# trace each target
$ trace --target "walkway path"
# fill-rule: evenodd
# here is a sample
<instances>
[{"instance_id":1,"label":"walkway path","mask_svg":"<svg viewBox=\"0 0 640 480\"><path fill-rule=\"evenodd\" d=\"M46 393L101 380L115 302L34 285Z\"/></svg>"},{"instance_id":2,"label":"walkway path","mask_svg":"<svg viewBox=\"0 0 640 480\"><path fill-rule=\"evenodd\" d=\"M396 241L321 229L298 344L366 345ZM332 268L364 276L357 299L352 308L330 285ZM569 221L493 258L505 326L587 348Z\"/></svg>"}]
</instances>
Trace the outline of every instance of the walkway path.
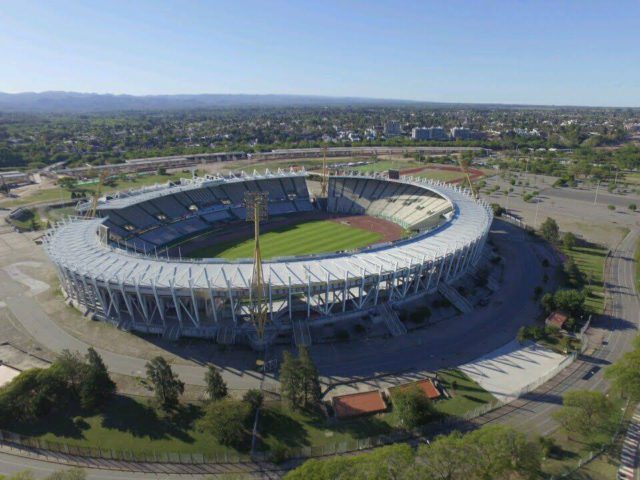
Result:
<instances>
[{"instance_id":1,"label":"walkway path","mask_svg":"<svg viewBox=\"0 0 640 480\"><path fill-rule=\"evenodd\" d=\"M638 449L640 445L640 406L638 406L635 411L629 425L622 448L621 457L621 464L618 471L617 478L620 480L635 480L637 477L636 472L638 464L637 459Z\"/></svg>"}]
</instances>

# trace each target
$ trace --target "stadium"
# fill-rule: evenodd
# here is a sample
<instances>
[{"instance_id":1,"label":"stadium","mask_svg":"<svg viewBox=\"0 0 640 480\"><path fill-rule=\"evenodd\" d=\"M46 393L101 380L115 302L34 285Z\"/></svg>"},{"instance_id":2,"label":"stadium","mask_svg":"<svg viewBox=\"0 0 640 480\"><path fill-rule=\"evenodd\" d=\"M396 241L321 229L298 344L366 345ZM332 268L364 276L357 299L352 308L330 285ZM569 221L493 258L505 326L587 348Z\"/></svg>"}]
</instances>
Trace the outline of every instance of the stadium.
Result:
<instances>
[{"instance_id":1,"label":"stadium","mask_svg":"<svg viewBox=\"0 0 640 480\"><path fill-rule=\"evenodd\" d=\"M289 335L297 345L311 343L310 326L375 314L383 317L393 335L407 332L393 308L410 299L449 288L450 284L476 268L492 222L492 208L461 187L407 176L394 179L385 174L340 173L330 176L325 184L326 193L317 192L317 183L305 170L268 172L262 173L197 177L104 197L96 204L94 218L71 217L55 225L44 238L44 246L57 271L63 291L71 303L90 317L114 324L122 329L162 336L166 338L193 337L213 339L222 344L248 344L257 349L281 335ZM247 222L246 192L258 193L267 199L260 240L263 253L262 267L265 325L260 333L254 321L256 297L252 236L253 226ZM78 208L88 210L88 203Z\"/></svg>"}]
</instances>

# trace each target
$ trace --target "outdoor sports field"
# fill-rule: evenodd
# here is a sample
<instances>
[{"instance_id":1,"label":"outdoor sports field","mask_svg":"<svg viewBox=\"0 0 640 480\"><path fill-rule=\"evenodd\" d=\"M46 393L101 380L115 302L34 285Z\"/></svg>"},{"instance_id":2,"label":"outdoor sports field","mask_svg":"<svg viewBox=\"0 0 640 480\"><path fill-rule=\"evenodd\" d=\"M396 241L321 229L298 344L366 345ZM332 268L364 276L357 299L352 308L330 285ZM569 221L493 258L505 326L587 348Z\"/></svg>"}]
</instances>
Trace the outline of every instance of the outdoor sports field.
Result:
<instances>
[{"instance_id":1,"label":"outdoor sports field","mask_svg":"<svg viewBox=\"0 0 640 480\"><path fill-rule=\"evenodd\" d=\"M263 259L283 256L325 253L361 248L379 241L383 238L382 234L330 220L314 220L278 228L265 233L260 236L261 250ZM188 256L194 258L224 258L228 259L249 258L253 256L254 241L252 237L239 240L216 242L189 252Z\"/></svg>"}]
</instances>

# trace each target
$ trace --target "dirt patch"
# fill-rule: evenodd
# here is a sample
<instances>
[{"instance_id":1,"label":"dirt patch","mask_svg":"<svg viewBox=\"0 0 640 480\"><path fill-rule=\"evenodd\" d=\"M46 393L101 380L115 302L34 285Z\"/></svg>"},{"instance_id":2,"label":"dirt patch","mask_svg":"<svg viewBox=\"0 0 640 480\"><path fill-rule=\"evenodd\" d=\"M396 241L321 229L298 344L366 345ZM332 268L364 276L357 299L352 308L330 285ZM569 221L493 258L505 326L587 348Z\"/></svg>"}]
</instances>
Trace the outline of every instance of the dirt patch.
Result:
<instances>
[{"instance_id":1,"label":"dirt patch","mask_svg":"<svg viewBox=\"0 0 640 480\"><path fill-rule=\"evenodd\" d=\"M400 226L388 220L370 216L359 215L357 216L350 216L344 217L334 216L330 219L335 222L347 224L356 228L359 228L378 233L382 235L382 239L375 243L390 242L401 239L404 234L404 229Z\"/></svg>"},{"instance_id":2,"label":"dirt patch","mask_svg":"<svg viewBox=\"0 0 640 480\"><path fill-rule=\"evenodd\" d=\"M460 173L461 178L459 179L453 180L449 183L459 183L464 180L464 174L459 167L454 166L434 165L431 165L423 167L418 167L406 169L402 169L400 173L403 175L409 175L421 173L428 170L435 170L455 172ZM484 176L484 172L480 170L472 168L469 168L468 171L472 181L473 181Z\"/></svg>"}]
</instances>

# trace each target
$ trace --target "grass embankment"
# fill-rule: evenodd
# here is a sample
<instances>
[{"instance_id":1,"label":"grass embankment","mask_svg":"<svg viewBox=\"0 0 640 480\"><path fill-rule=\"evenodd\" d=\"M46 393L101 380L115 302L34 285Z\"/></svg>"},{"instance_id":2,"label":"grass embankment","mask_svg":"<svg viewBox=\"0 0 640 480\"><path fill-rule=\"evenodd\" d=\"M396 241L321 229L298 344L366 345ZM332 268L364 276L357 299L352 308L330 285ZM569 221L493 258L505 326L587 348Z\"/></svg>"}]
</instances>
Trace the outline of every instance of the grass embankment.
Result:
<instances>
[{"instance_id":1,"label":"grass embankment","mask_svg":"<svg viewBox=\"0 0 640 480\"><path fill-rule=\"evenodd\" d=\"M18 198L6 198L0 200L0 207L13 208L27 204L38 203L67 201L76 200L71 197L71 191L58 186L52 186L49 188L44 188L36 190L32 190L29 194ZM125 179L115 179L112 184L103 186L102 193L107 193L144 187L158 183L164 183L177 180L183 177L189 177L191 174L180 173L175 174L163 175L152 174L128 177ZM87 197L96 191L97 184L88 184L77 187L87 192Z\"/></svg>"},{"instance_id":2,"label":"grass embankment","mask_svg":"<svg viewBox=\"0 0 640 480\"><path fill-rule=\"evenodd\" d=\"M462 372L456 369L438 371L439 380L452 397L435 403L436 409L444 415L462 416L488 403L495 401L495 397Z\"/></svg>"},{"instance_id":3,"label":"grass embankment","mask_svg":"<svg viewBox=\"0 0 640 480\"><path fill-rule=\"evenodd\" d=\"M280 446L291 448L307 447L318 448L340 444L354 445L355 441L390 433L399 426L398 421L392 410L386 413L340 421L306 413L293 411L279 403L272 403L262 411L260 427L261 437L265 447L273 450ZM435 411L443 416L462 416L488 403L495 401L494 397L459 370L452 369L438 372L439 379L452 397L434 402Z\"/></svg>"},{"instance_id":4,"label":"grass embankment","mask_svg":"<svg viewBox=\"0 0 640 480\"><path fill-rule=\"evenodd\" d=\"M590 288L592 294L586 300L586 305L589 310L595 313L599 314L603 312L604 306L604 264L607 254L607 249L599 246L577 246L570 250L563 247L562 250L563 254L573 259L573 260L583 276L584 286Z\"/></svg>"},{"instance_id":5,"label":"grass embankment","mask_svg":"<svg viewBox=\"0 0 640 480\"><path fill-rule=\"evenodd\" d=\"M163 418L144 400L118 395L108 405L101 414L86 414L78 411L47 416L31 424L11 425L9 430L44 440L77 446L99 448L104 450L127 451L138 453L201 453L207 455L223 454L227 449L219 444L213 436L199 431L196 427L196 422L203 412L198 405L189 404L182 407L179 413L173 418Z\"/></svg>"},{"instance_id":6,"label":"grass embankment","mask_svg":"<svg viewBox=\"0 0 640 480\"><path fill-rule=\"evenodd\" d=\"M360 248L376 242L382 238L381 234L335 222L322 220L302 223L273 230L260 236L260 245L263 258L269 258L288 255L299 255L332 252ZM217 257L230 259L249 258L253 256L254 242L252 238L244 240L218 243L194 250L189 256L196 258L212 258Z\"/></svg>"},{"instance_id":7,"label":"grass embankment","mask_svg":"<svg viewBox=\"0 0 640 480\"><path fill-rule=\"evenodd\" d=\"M171 453L197 453L211 456L224 454L229 449L220 445L212 435L200 431L196 425L203 412L199 404L185 404L174 417L164 418L150 404L151 400L118 395L100 413L92 414L76 410L61 414L51 415L27 424L8 425L6 429L25 435L48 441L83 447L98 448L136 454ZM262 448L275 451L283 446L290 449L309 447L316 453L326 447L330 448L340 444L354 445L355 441L391 433L399 424L393 412L343 421L325 418L321 415L295 411L280 402L267 402L261 413L259 429ZM443 415L462 415L495 399L488 393L458 370L439 371L440 379L453 397L435 403L436 410ZM453 390L454 380L457 384Z\"/></svg>"}]
</instances>

